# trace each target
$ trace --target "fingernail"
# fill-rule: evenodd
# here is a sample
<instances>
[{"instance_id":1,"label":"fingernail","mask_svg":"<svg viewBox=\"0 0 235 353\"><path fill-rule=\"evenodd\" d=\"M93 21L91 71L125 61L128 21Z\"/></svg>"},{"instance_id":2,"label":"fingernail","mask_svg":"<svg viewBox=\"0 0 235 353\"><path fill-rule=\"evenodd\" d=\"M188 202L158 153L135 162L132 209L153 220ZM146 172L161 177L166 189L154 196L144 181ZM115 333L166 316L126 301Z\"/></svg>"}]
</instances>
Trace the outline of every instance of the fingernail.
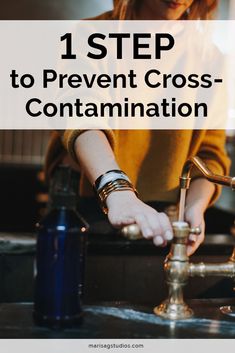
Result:
<instances>
[{"instance_id":1,"label":"fingernail","mask_svg":"<svg viewBox=\"0 0 235 353\"><path fill-rule=\"evenodd\" d=\"M156 239L154 241L156 245L162 245L164 243L164 239L163 241L162 237L158 236L154 238Z\"/></svg>"},{"instance_id":2,"label":"fingernail","mask_svg":"<svg viewBox=\"0 0 235 353\"><path fill-rule=\"evenodd\" d=\"M148 229L144 231L144 236L147 238L151 238L153 235L153 233L151 229Z\"/></svg>"},{"instance_id":3,"label":"fingernail","mask_svg":"<svg viewBox=\"0 0 235 353\"><path fill-rule=\"evenodd\" d=\"M196 242L196 238L197 240L196 235L192 234L191 234L189 236L189 240L193 242Z\"/></svg>"},{"instance_id":4,"label":"fingernail","mask_svg":"<svg viewBox=\"0 0 235 353\"><path fill-rule=\"evenodd\" d=\"M172 240L173 238L173 233L169 230L168 229L165 233L165 238L168 240Z\"/></svg>"}]
</instances>

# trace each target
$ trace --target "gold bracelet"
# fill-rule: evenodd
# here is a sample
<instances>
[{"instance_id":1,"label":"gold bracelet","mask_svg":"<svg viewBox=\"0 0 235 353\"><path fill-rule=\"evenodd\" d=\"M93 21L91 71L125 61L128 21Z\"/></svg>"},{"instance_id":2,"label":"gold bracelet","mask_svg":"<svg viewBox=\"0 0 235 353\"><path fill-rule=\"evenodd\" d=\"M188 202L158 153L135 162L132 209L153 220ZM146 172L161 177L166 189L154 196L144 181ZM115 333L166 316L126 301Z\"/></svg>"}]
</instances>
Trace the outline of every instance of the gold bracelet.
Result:
<instances>
[{"instance_id":1,"label":"gold bracelet","mask_svg":"<svg viewBox=\"0 0 235 353\"><path fill-rule=\"evenodd\" d=\"M102 195L107 193L109 194L113 189L117 187L121 188L124 187L128 187L133 188L132 184L124 180L117 180L109 182L103 187L103 188L98 191L98 195Z\"/></svg>"},{"instance_id":2,"label":"gold bracelet","mask_svg":"<svg viewBox=\"0 0 235 353\"><path fill-rule=\"evenodd\" d=\"M100 190L99 191L97 194L101 207L104 213L106 214L108 213L108 209L106 204L106 200L109 195L114 191L133 191L136 195L138 198L138 193L137 191L131 183L126 180L122 179L117 179L117 180L109 182Z\"/></svg>"},{"instance_id":3,"label":"gold bracelet","mask_svg":"<svg viewBox=\"0 0 235 353\"><path fill-rule=\"evenodd\" d=\"M98 194L100 197L101 198L107 194L109 195L109 193L117 189L117 188L120 189L128 187L129 188L134 189L133 185L129 182L125 180L118 180L120 179L113 181L107 183L103 188L98 191Z\"/></svg>"}]
</instances>

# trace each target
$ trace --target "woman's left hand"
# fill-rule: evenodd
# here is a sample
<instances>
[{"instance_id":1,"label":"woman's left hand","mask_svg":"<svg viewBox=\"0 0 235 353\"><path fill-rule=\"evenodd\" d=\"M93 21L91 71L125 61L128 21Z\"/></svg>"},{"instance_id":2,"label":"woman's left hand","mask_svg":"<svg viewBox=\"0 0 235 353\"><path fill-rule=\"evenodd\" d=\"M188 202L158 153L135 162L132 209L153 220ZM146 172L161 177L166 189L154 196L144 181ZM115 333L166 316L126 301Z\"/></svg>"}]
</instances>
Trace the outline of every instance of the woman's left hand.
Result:
<instances>
[{"instance_id":1,"label":"woman's left hand","mask_svg":"<svg viewBox=\"0 0 235 353\"><path fill-rule=\"evenodd\" d=\"M205 227L204 214L204 210L200 205L194 204L192 206L186 207L185 212L185 221L189 223L190 227L193 228L199 227L201 229L201 233L199 235L191 234L190 233L189 238L187 248L187 255L190 256L193 254L204 240L205 236Z\"/></svg>"},{"instance_id":2,"label":"woman's left hand","mask_svg":"<svg viewBox=\"0 0 235 353\"><path fill-rule=\"evenodd\" d=\"M189 189L187 195L186 201L184 218L186 222L188 222L191 228L200 227L201 231L200 235L190 234L187 248L187 252L188 256L192 255L197 249L204 240L205 236L205 227L204 214L206 210L215 191L215 185L203 178L199 178L192 181Z\"/></svg>"}]
</instances>

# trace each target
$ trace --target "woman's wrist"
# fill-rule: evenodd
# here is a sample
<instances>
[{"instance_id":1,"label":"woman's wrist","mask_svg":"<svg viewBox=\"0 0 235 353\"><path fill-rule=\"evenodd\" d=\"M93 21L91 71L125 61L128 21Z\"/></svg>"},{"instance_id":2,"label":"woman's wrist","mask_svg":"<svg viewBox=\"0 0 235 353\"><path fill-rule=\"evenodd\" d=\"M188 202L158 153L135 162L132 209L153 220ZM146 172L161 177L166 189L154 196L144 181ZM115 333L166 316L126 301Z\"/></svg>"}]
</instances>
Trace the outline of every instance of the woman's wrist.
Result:
<instances>
[{"instance_id":1,"label":"woman's wrist","mask_svg":"<svg viewBox=\"0 0 235 353\"><path fill-rule=\"evenodd\" d=\"M111 193L110 194L107 198L106 200L106 204L108 208L108 209L114 205L118 202L122 200L126 200L127 199L131 201L137 199L137 197L134 191L126 190L125 191L119 192L120 191L115 191Z\"/></svg>"},{"instance_id":2,"label":"woman's wrist","mask_svg":"<svg viewBox=\"0 0 235 353\"><path fill-rule=\"evenodd\" d=\"M135 188L128 177L123 171L119 170L115 169L117 170L110 170L103 174L99 176L96 180L93 185L93 188L98 198L101 207L104 213L107 214L109 210L106 202L108 197L115 192L116 193L122 193L128 191L135 193L137 197L138 195L137 191Z\"/></svg>"},{"instance_id":3,"label":"woman's wrist","mask_svg":"<svg viewBox=\"0 0 235 353\"><path fill-rule=\"evenodd\" d=\"M209 205L215 191L215 187L214 184L203 178L198 178L192 182L187 195L185 206L185 211L192 208L199 211L200 212L204 213Z\"/></svg>"},{"instance_id":4,"label":"woman's wrist","mask_svg":"<svg viewBox=\"0 0 235 353\"><path fill-rule=\"evenodd\" d=\"M185 208L185 212L188 212L186 211L190 209L194 208L192 209L199 211L197 212L204 213L206 210L208 205L207 200L202 199L198 199L191 202L187 202L186 200Z\"/></svg>"}]
</instances>

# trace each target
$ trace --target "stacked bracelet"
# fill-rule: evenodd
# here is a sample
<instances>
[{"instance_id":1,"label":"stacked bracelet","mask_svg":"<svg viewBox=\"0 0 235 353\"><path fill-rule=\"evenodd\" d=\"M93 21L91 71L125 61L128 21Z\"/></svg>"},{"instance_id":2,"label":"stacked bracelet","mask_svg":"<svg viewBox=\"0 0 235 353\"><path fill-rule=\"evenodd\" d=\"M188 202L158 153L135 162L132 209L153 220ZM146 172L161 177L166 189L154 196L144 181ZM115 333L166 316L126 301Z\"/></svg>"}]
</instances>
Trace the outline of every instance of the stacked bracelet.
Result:
<instances>
[{"instance_id":1,"label":"stacked bracelet","mask_svg":"<svg viewBox=\"0 0 235 353\"><path fill-rule=\"evenodd\" d=\"M106 204L106 200L109 195L114 191L132 191L138 196L137 190L134 187L125 173L120 170L111 170L104 174L99 177L94 184L93 187L97 195L102 209L105 214L107 214L108 210Z\"/></svg>"},{"instance_id":2,"label":"stacked bracelet","mask_svg":"<svg viewBox=\"0 0 235 353\"><path fill-rule=\"evenodd\" d=\"M94 184L95 189L98 191L109 182L112 181L119 179L128 180L126 181L130 182L130 180L126 174L123 171L119 170L111 170L109 171L97 178Z\"/></svg>"}]
</instances>

